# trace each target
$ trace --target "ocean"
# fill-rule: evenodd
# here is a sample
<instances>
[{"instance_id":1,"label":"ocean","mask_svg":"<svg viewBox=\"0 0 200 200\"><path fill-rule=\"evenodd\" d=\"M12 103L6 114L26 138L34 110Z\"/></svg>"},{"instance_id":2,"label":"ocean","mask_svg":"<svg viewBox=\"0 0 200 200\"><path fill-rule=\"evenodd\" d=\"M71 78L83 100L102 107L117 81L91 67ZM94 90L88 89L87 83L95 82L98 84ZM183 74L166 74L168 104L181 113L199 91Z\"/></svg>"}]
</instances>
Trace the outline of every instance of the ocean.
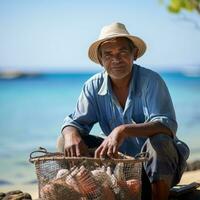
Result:
<instances>
[{"instance_id":1,"label":"ocean","mask_svg":"<svg viewBox=\"0 0 200 200\"><path fill-rule=\"evenodd\" d=\"M72 113L75 106L84 82L92 75L92 73L56 74L43 74L36 76L25 76L20 78L5 80L7 79L0 79L0 155L0 190L3 185L24 184L35 184L36 176L34 166L29 161L29 154L40 146L46 148L52 152L56 151L55 144L60 131L61 126L66 115ZM200 83L200 77L188 76L178 72L162 72L161 75L167 84L173 101L177 117L178 125L179 125L177 134L179 138L186 142L189 146L191 150L190 160L200 159ZM97 125L92 129L92 133L98 135L101 131Z\"/></svg>"}]
</instances>

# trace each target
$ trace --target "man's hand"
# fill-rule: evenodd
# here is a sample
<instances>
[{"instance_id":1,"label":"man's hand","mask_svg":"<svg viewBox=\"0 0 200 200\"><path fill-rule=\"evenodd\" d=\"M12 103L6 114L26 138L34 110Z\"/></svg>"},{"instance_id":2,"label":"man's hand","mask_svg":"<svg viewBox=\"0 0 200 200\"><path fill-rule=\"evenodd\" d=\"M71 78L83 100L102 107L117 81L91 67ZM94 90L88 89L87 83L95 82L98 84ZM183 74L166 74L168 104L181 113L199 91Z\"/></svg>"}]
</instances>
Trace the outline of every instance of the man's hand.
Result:
<instances>
[{"instance_id":1,"label":"man's hand","mask_svg":"<svg viewBox=\"0 0 200 200\"><path fill-rule=\"evenodd\" d=\"M63 130L64 142L64 152L65 156L72 157L88 156L89 155L88 150L88 148L80 136L76 128L72 127L67 127Z\"/></svg>"},{"instance_id":2,"label":"man's hand","mask_svg":"<svg viewBox=\"0 0 200 200\"><path fill-rule=\"evenodd\" d=\"M97 149L95 152L95 158L103 157L108 156L112 158L116 157L117 155L119 146L121 145L124 140L126 136L125 132L124 131L123 126L118 126L111 132L109 136L106 137L102 143Z\"/></svg>"}]
</instances>

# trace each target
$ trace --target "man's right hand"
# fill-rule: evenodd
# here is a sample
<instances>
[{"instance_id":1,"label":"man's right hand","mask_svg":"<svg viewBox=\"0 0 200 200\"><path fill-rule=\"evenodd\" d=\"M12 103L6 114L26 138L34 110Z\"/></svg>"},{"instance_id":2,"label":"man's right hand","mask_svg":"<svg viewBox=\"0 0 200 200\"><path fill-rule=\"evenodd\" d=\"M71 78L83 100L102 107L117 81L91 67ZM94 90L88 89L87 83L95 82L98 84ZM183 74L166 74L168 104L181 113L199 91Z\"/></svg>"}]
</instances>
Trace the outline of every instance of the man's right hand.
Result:
<instances>
[{"instance_id":1,"label":"man's right hand","mask_svg":"<svg viewBox=\"0 0 200 200\"><path fill-rule=\"evenodd\" d=\"M63 129L62 133L64 137L64 152L65 156L72 157L89 156L88 149L88 148L84 142L79 134L77 129L74 127L70 127L68 126Z\"/></svg>"}]
</instances>

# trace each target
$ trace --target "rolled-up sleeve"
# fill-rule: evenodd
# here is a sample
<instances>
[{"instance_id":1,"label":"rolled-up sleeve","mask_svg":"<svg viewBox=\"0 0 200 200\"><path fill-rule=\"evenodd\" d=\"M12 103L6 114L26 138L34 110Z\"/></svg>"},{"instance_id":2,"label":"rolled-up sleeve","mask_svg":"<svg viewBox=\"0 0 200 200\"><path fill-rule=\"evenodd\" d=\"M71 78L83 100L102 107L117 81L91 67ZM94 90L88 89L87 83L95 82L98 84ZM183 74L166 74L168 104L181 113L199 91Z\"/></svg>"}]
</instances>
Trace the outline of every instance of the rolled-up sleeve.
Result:
<instances>
[{"instance_id":1,"label":"rolled-up sleeve","mask_svg":"<svg viewBox=\"0 0 200 200\"><path fill-rule=\"evenodd\" d=\"M176 135L177 127L177 125L175 113L172 101L167 87L164 81L158 74L154 74L154 75L148 83L147 86L146 91L146 95L145 99L146 103L146 109L148 113L148 116L146 121L158 121L170 129L174 136Z\"/></svg>"},{"instance_id":2,"label":"rolled-up sleeve","mask_svg":"<svg viewBox=\"0 0 200 200\"><path fill-rule=\"evenodd\" d=\"M97 122L97 118L94 104L95 104L93 95L92 94L92 86L89 84L85 84L79 97L78 100L75 110L75 111L64 119L64 123L62 127L62 131L65 126L71 126L76 127L79 131L81 133L88 134L92 128L95 123Z\"/></svg>"}]
</instances>

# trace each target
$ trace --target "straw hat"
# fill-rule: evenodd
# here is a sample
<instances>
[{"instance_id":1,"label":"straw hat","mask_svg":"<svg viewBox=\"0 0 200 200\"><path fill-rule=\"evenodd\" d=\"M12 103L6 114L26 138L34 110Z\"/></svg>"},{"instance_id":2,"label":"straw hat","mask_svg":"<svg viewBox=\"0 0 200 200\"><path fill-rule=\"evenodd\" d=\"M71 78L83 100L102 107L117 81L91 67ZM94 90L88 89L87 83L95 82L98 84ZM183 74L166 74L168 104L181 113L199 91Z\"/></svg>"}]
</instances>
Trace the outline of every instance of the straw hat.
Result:
<instances>
[{"instance_id":1,"label":"straw hat","mask_svg":"<svg viewBox=\"0 0 200 200\"><path fill-rule=\"evenodd\" d=\"M93 42L89 48L88 53L89 58L94 62L98 64L100 64L99 60L98 59L98 48L101 43L107 40L118 37L125 37L131 40L138 49L138 53L137 58L141 57L145 52L146 48L146 45L144 41L138 37L129 34L124 24L120 23L113 23L111 24L103 27L100 33L98 40L97 39L94 43Z\"/></svg>"}]
</instances>

